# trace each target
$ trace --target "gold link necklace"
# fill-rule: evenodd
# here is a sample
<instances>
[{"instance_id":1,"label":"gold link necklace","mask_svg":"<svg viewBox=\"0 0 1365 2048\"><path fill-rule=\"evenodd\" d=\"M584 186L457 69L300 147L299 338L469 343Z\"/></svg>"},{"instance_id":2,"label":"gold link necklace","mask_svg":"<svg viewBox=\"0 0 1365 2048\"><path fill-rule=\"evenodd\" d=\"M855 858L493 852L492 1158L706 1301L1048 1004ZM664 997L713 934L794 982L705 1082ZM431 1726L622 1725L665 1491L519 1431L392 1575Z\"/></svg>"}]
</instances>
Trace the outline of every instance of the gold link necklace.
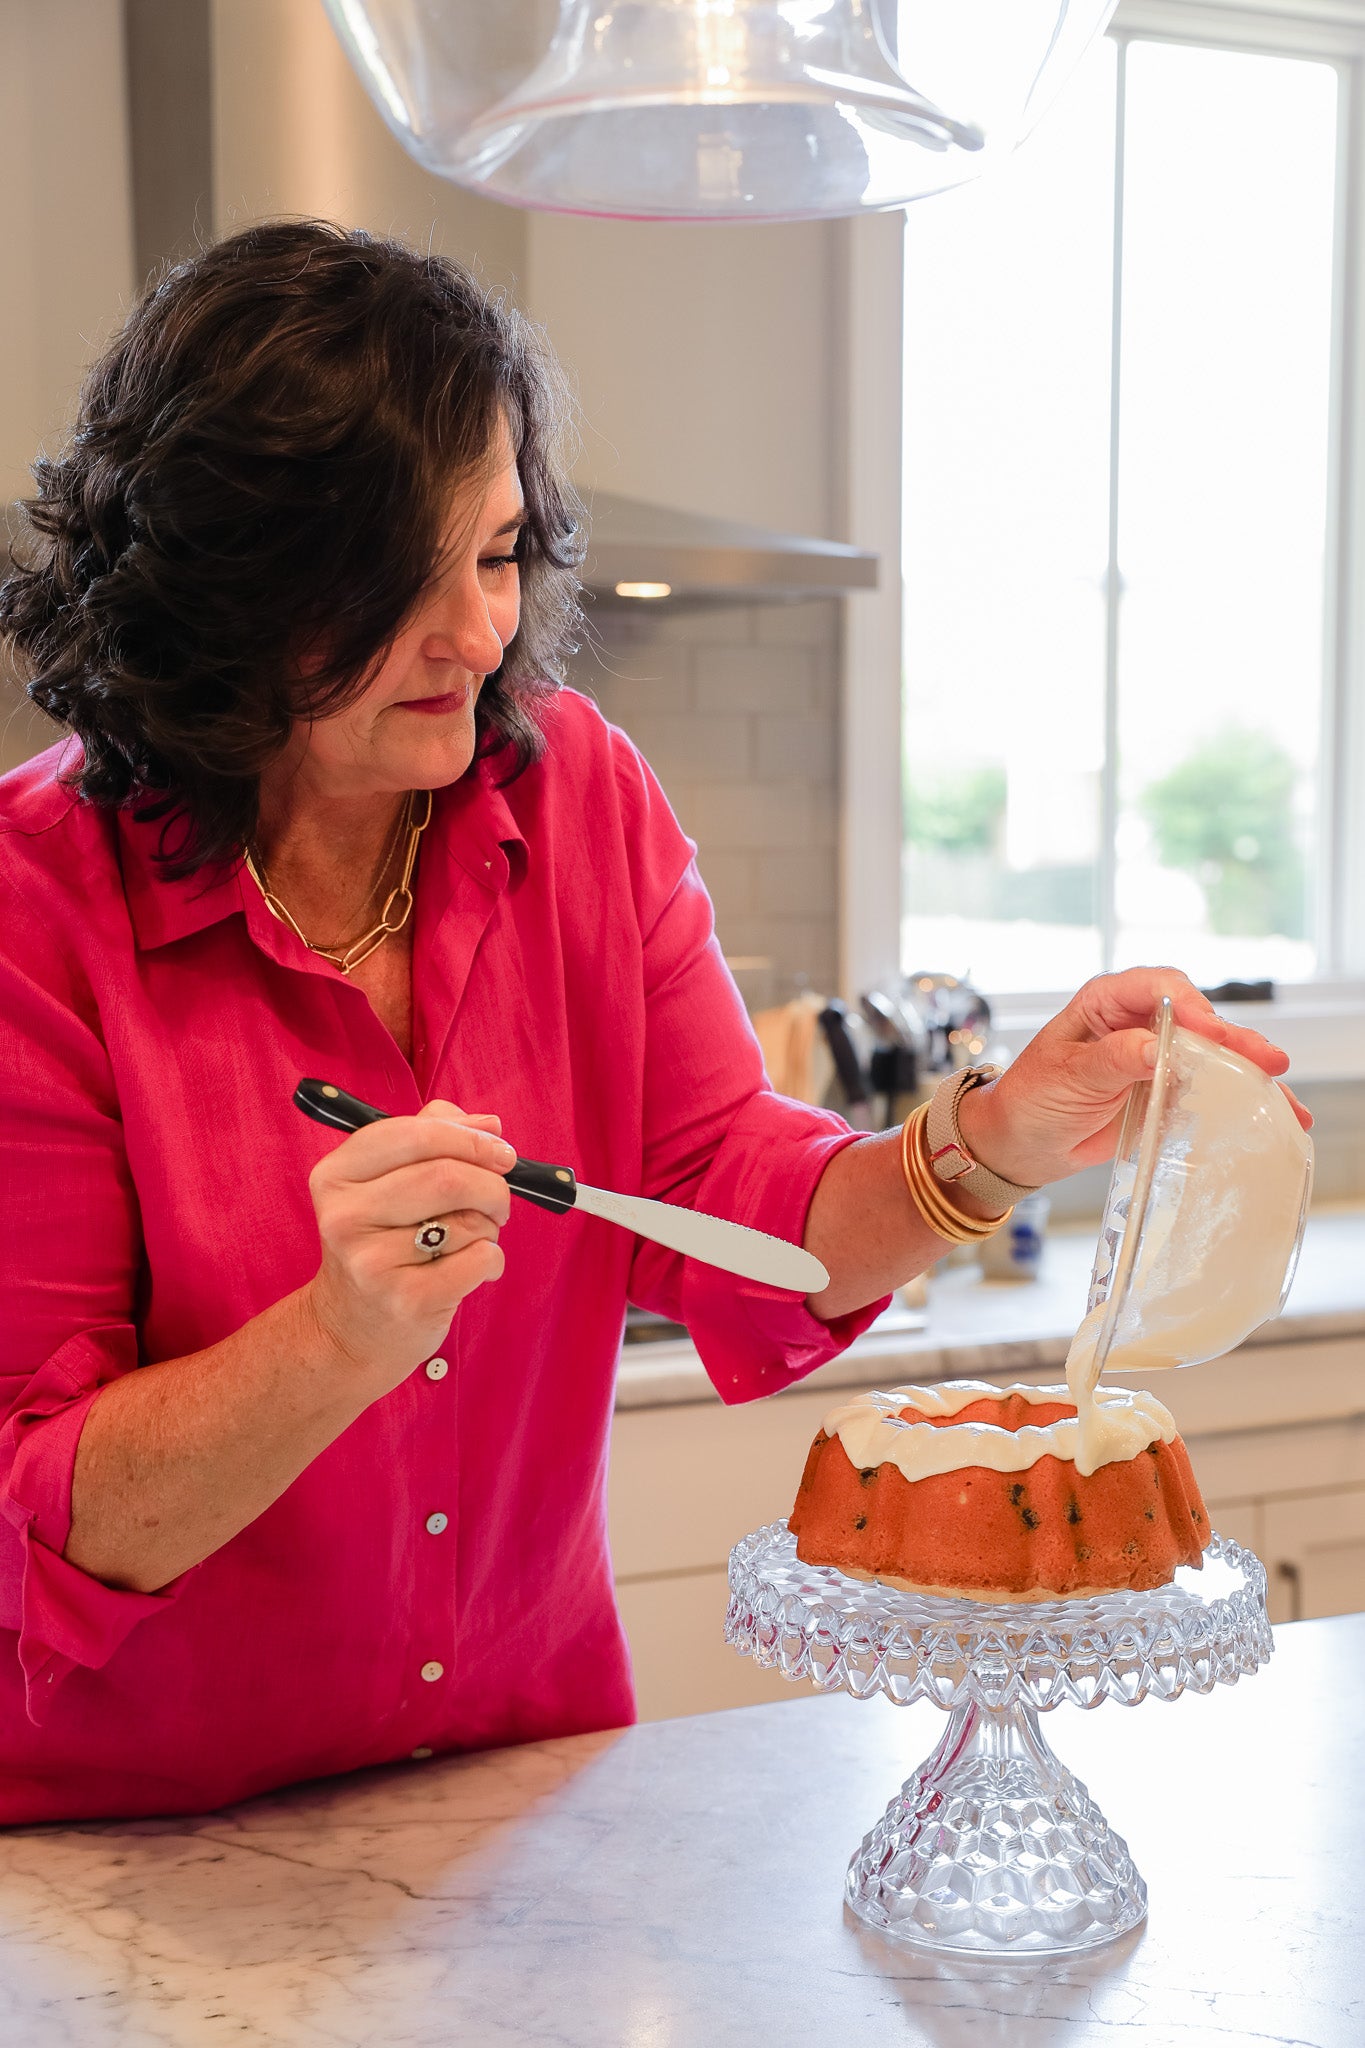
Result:
<instances>
[{"instance_id":1,"label":"gold link necklace","mask_svg":"<svg viewBox=\"0 0 1365 2048\"><path fill-rule=\"evenodd\" d=\"M244 852L245 865L271 914L290 929L307 949L335 965L346 976L372 955L387 937L403 929L413 908L411 882L421 835L430 821L433 798L429 790L410 793L406 811L407 843L400 881L386 896L378 923L345 948L329 948L310 941L279 897L272 891L263 865L248 847ZM388 867L395 841L391 841L380 868L380 879L371 890L362 909L369 907ZM416 814L420 799L425 799L420 820Z\"/></svg>"}]
</instances>

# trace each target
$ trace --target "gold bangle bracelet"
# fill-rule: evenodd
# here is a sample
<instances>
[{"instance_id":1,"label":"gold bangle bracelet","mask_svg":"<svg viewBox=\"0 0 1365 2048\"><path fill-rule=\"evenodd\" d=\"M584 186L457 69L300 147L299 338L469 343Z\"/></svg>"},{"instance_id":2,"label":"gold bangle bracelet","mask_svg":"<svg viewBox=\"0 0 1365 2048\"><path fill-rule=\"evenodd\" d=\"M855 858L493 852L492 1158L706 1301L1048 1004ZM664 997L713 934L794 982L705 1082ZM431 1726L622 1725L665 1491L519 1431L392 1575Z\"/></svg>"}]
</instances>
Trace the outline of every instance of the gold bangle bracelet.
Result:
<instances>
[{"instance_id":1,"label":"gold bangle bracelet","mask_svg":"<svg viewBox=\"0 0 1365 2048\"><path fill-rule=\"evenodd\" d=\"M993 1219L974 1219L955 1207L936 1179L926 1153L923 1133L929 1106L923 1103L906 1120L901 1132L901 1166L908 1190L923 1219L936 1234L956 1244L975 1243L991 1236L1007 1221L1012 1209Z\"/></svg>"},{"instance_id":2,"label":"gold bangle bracelet","mask_svg":"<svg viewBox=\"0 0 1365 2048\"><path fill-rule=\"evenodd\" d=\"M946 1204L936 1201L922 1180L917 1179L913 1192L916 1203L924 1220L934 1232L952 1243L970 1243L979 1242L992 1235L996 1226L990 1223L983 1228L975 1220L949 1210Z\"/></svg>"},{"instance_id":3,"label":"gold bangle bracelet","mask_svg":"<svg viewBox=\"0 0 1365 2048\"><path fill-rule=\"evenodd\" d=\"M908 1117L902 1130L901 1161L904 1177L912 1199L924 1220L935 1233L955 1243L973 1242L987 1234L975 1220L951 1213L945 1198L929 1185L925 1167L921 1136L928 1106L923 1105Z\"/></svg>"},{"instance_id":4,"label":"gold bangle bracelet","mask_svg":"<svg viewBox=\"0 0 1365 2048\"><path fill-rule=\"evenodd\" d=\"M988 1218L973 1218L958 1208L934 1173L928 1147L927 1105L925 1118L918 1127L912 1153L917 1185L923 1198L940 1220L940 1228L944 1225L951 1229L957 1242L978 1242L996 1233L1007 1221L1013 1205L997 1216Z\"/></svg>"},{"instance_id":5,"label":"gold bangle bracelet","mask_svg":"<svg viewBox=\"0 0 1365 2048\"><path fill-rule=\"evenodd\" d=\"M979 1242L995 1234L1008 1220L1013 1206L995 1217L974 1218L961 1211L945 1192L932 1170L927 1147L927 1131L922 1125L911 1155L916 1169L916 1187L928 1219L940 1234L951 1234L952 1242Z\"/></svg>"},{"instance_id":6,"label":"gold bangle bracelet","mask_svg":"<svg viewBox=\"0 0 1365 2048\"><path fill-rule=\"evenodd\" d=\"M916 1170L921 1164L915 1156L920 1147L916 1143L910 1156L914 1162L908 1184L912 1198L923 1220L934 1233L953 1244L978 1243L991 1236L999 1226L997 1222L974 1219L951 1207L930 1183L927 1174Z\"/></svg>"}]
</instances>

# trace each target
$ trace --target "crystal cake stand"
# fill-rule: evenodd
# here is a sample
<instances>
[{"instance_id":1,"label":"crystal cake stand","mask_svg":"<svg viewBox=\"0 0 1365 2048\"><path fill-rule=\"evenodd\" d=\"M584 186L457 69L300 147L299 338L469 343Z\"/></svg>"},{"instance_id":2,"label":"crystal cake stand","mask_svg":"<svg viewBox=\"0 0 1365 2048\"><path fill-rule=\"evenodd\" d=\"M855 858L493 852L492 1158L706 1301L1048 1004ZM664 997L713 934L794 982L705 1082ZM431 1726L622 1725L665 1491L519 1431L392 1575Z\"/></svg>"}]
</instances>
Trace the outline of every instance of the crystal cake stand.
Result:
<instances>
[{"instance_id":1,"label":"crystal cake stand","mask_svg":"<svg viewBox=\"0 0 1365 2048\"><path fill-rule=\"evenodd\" d=\"M737 1650L793 1679L867 1698L880 1693L901 1705L929 1699L950 1713L943 1739L902 1788L851 1859L845 1891L853 1912L881 1932L934 1950L1002 1956L1080 1952L1132 1930L1147 1914L1147 1891L1124 1842L1041 1735L1038 1714L1065 1703L1087 1707L1204 1692L1255 1671L1272 1652L1264 1568L1252 1552L1214 1535L1202 1571L1180 1570L1172 1583L1152 1591L1037 1604L995 1605L904 1593L799 1562L786 1524L778 1521L743 1539L731 1553L726 1638Z\"/></svg>"}]
</instances>

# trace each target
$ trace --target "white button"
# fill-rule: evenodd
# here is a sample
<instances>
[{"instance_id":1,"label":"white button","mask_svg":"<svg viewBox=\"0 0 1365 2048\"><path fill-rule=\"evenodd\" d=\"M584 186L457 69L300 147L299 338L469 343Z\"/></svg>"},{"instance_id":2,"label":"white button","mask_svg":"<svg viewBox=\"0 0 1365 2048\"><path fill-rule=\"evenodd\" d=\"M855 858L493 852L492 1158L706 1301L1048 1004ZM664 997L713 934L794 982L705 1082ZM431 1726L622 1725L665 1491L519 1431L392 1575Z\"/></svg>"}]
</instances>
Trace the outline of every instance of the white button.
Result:
<instances>
[{"instance_id":1,"label":"white button","mask_svg":"<svg viewBox=\"0 0 1365 2048\"><path fill-rule=\"evenodd\" d=\"M444 1676L444 1667L440 1662L433 1660L424 1664L421 1668L420 1676L425 1682L436 1682Z\"/></svg>"},{"instance_id":2,"label":"white button","mask_svg":"<svg viewBox=\"0 0 1365 2048\"><path fill-rule=\"evenodd\" d=\"M425 1372L428 1379L432 1381L439 1381L445 1377L449 1369L447 1361L443 1358L438 1356L428 1361L425 1367Z\"/></svg>"},{"instance_id":3,"label":"white button","mask_svg":"<svg viewBox=\"0 0 1365 2048\"><path fill-rule=\"evenodd\" d=\"M431 1758L434 1753L431 1747L417 1747L411 1753L412 1760L426 1760Z\"/></svg>"},{"instance_id":4,"label":"white button","mask_svg":"<svg viewBox=\"0 0 1365 2048\"><path fill-rule=\"evenodd\" d=\"M427 1517L424 1525L427 1532L433 1535L438 1535L444 1532L448 1525L448 1518L446 1514L438 1511Z\"/></svg>"}]
</instances>

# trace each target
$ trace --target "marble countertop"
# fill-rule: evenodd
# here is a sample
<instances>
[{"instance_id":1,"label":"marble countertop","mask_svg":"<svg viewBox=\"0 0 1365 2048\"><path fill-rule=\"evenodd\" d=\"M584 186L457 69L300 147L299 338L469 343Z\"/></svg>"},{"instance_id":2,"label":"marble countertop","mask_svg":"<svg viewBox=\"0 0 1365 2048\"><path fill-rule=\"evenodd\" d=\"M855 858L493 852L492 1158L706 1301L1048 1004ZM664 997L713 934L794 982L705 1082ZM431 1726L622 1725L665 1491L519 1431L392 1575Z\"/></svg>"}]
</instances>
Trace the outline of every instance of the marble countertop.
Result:
<instances>
[{"instance_id":1,"label":"marble countertop","mask_svg":"<svg viewBox=\"0 0 1365 2048\"><path fill-rule=\"evenodd\" d=\"M1025 1283L983 1280L976 1266L951 1267L930 1281L928 1315L912 1316L897 1303L842 1355L795 1385L803 1390L1014 1375L1040 1369L1059 1370L1084 1310L1096 1240L1095 1227L1049 1233L1039 1280ZM1356 1204L1313 1211L1285 1312L1251 1335L1248 1345L1280 1344L1365 1334L1365 1210ZM718 1400L691 1342L683 1338L626 1347L618 1375L616 1407L636 1408Z\"/></svg>"},{"instance_id":2,"label":"marble countertop","mask_svg":"<svg viewBox=\"0 0 1365 2048\"><path fill-rule=\"evenodd\" d=\"M1358 2048L1365 2036L1365 1614L1283 1628L1266 1669L1211 1696L1047 1715L1047 1736L1126 1837L1152 1895L1147 1925L1086 1960L970 1964L921 1956L868 1933L842 1911L842 1876L852 1849L944 1725L937 1709L795 1695L789 1702L379 1771L266 1798L212 1817L0 1833L0 2040L28 2048L434 2048L846 2048L1087 2048L1128 2042L1147 2048Z\"/></svg>"}]
</instances>

